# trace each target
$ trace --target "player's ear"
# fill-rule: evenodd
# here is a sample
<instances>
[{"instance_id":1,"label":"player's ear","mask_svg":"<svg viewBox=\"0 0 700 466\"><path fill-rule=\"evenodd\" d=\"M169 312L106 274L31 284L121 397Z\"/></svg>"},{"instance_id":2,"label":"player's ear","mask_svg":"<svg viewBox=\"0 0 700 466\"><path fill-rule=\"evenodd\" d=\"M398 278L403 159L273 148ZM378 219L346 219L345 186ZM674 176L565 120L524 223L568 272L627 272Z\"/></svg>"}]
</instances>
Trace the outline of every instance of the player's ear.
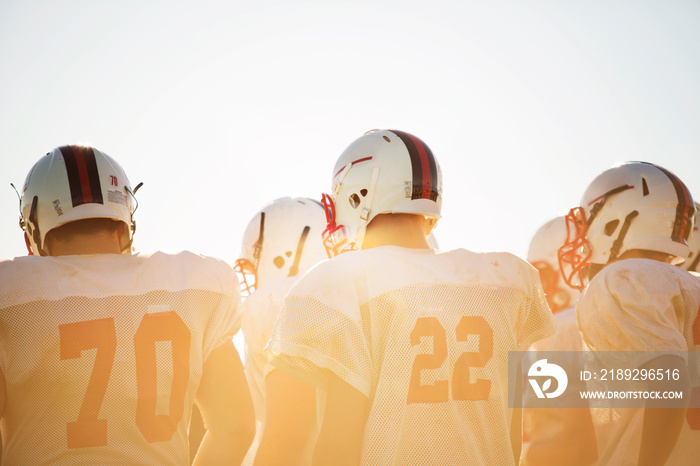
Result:
<instances>
[{"instance_id":1,"label":"player's ear","mask_svg":"<svg viewBox=\"0 0 700 466\"><path fill-rule=\"evenodd\" d=\"M31 248L31 244L28 236L26 232L24 234L25 243L27 248L28 254L29 255L34 255L34 254Z\"/></svg>"}]
</instances>

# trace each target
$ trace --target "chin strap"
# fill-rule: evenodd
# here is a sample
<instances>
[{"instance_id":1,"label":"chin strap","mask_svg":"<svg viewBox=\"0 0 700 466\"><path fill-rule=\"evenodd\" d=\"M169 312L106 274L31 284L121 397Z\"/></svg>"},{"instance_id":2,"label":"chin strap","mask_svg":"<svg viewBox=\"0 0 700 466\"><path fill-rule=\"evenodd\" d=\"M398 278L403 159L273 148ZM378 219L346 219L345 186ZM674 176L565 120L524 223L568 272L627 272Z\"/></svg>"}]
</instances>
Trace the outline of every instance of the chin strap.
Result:
<instances>
[{"instance_id":1,"label":"chin strap","mask_svg":"<svg viewBox=\"0 0 700 466\"><path fill-rule=\"evenodd\" d=\"M294 261L289 271L288 277L296 276L298 274L299 266L305 242L310 230L310 226L305 226L300 238L295 255Z\"/></svg>"},{"instance_id":2,"label":"chin strap","mask_svg":"<svg viewBox=\"0 0 700 466\"><path fill-rule=\"evenodd\" d=\"M143 182L139 182L136 187L132 190L125 186L126 193L127 192L135 202L135 206L133 210L130 214L131 225L127 226L130 230L129 239L125 246L122 247L122 254L126 252L131 252L131 248L133 243L133 239L136 229L136 224L134 219L134 215L137 210L139 205L135 193L143 186Z\"/></svg>"},{"instance_id":3,"label":"chin strap","mask_svg":"<svg viewBox=\"0 0 700 466\"><path fill-rule=\"evenodd\" d=\"M626 217L619 234L617 238L614 242L610 250L611 255L608 261L608 264L615 260L618 256L624 240L633 219L639 214L638 211L631 211Z\"/></svg>"},{"instance_id":4,"label":"chin strap","mask_svg":"<svg viewBox=\"0 0 700 466\"><path fill-rule=\"evenodd\" d=\"M37 248L37 253L42 256L46 256L50 254L44 251L42 244L41 236L38 224L37 216L37 212L38 196L34 196L32 202L30 210L30 214L28 219L27 226L31 231L32 239L35 244Z\"/></svg>"},{"instance_id":5,"label":"chin strap","mask_svg":"<svg viewBox=\"0 0 700 466\"><path fill-rule=\"evenodd\" d=\"M255 244L253 253L253 257L255 261L254 265L257 271L260 260L261 253L263 245L264 237L265 213L266 212L262 211L260 217L259 235L258 239Z\"/></svg>"},{"instance_id":6,"label":"chin strap","mask_svg":"<svg viewBox=\"0 0 700 466\"><path fill-rule=\"evenodd\" d=\"M376 191L376 187L380 171L380 167L376 166L373 169L371 176L367 194L365 197L364 205L360 214L360 221L355 240L356 248L359 249L362 244L366 230L371 209L374 195Z\"/></svg>"}]
</instances>

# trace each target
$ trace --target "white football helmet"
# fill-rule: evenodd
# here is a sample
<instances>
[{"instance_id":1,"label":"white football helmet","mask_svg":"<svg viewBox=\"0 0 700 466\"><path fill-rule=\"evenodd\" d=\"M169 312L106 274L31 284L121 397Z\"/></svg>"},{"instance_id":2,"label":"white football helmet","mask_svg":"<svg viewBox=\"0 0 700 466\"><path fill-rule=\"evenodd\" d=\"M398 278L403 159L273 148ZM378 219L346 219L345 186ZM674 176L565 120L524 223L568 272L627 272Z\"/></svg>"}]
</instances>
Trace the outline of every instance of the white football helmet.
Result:
<instances>
[{"instance_id":1,"label":"white football helmet","mask_svg":"<svg viewBox=\"0 0 700 466\"><path fill-rule=\"evenodd\" d=\"M548 304L553 314L575 305L580 295L580 291L570 287L563 283L563 278L559 268L558 253L559 248L564 244L567 234L565 216L558 216L542 225L537 231L531 240L526 259L538 270Z\"/></svg>"},{"instance_id":2,"label":"white football helmet","mask_svg":"<svg viewBox=\"0 0 700 466\"><path fill-rule=\"evenodd\" d=\"M295 198L285 197L271 202L255 215L244 232L241 253L233 268L238 272L242 295L246 297L262 285L280 278L295 276L304 272L318 262L327 258L322 242L321 234L325 226L323 207L318 201L300 197Z\"/></svg>"},{"instance_id":3,"label":"white football helmet","mask_svg":"<svg viewBox=\"0 0 700 466\"><path fill-rule=\"evenodd\" d=\"M442 178L439 166L429 147L415 136L398 130L375 130L366 133L348 146L338 159L334 168L331 195L323 194L323 200L328 224L322 236L330 258L344 251L361 248L366 227L376 215L386 213L405 213L422 215L431 220L433 227L440 217L442 198Z\"/></svg>"},{"instance_id":4,"label":"white football helmet","mask_svg":"<svg viewBox=\"0 0 700 466\"><path fill-rule=\"evenodd\" d=\"M696 211L693 199L685 184L673 173L657 165L643 162L625 162L608 169L594 179L583 195L580 206L572 209L567 216L567 240L559 251L560 267L568 284L581 290L585 285L584 277L610 263L629 250L644 250L661 252L673 257L672 264L681 263L689 254L688 240L690 236Z\"/></svg>"},{"instance_id":5,"label":"white football helmet","mask_svg":"<svg viewBox=\"0 0 700 466\"><path fill-rule=\"evenodd\" d=\"M93 147L72 145L55 148L40 159L30 171L25 181L20 198L20 225L25 233L32 254L48 255L44 248L46 235L49 231L73 221L95 218L108 218L123 222L127 225L121 240L122 252L130 252L135 228L133 217L137 205L129 180L121 167L115 160Z\"/></svg>"},{"instance_id":6,"label":"white football helmet","mask_svg":"<svg viewBox=\"0 0 700 466\"><path fill-rule=\"evenodd\" d=\"M696 202L695 205L696 209L696 213L693 231L690 238L689 243L690 252L686 261L681 264L681 267L689 271L700 272L700 215L698 215L698 211L700 211L700 203Z\"/></svg>"}]
</instances>

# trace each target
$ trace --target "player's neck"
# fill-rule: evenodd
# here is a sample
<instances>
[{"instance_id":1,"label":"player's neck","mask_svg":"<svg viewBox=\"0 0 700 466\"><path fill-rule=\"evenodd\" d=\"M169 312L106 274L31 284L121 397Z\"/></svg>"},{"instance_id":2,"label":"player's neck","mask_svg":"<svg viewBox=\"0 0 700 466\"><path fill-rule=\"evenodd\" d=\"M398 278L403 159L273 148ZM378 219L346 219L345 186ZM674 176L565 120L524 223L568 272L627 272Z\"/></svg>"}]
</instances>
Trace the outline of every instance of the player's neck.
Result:
<instances>
[{"instance_id":1,"label":"player's neck","mask_svg":"<svg viewBox=\"0 0 700 466\"><path fill-rule=\"evenodd\" d=\"M672 263L674 256L669 254L657 251L645 250L638 249L635 249L624 252L617 260L622 260L636 258L650 259L666 263Z\"/></svg>"},{"instance_id":2,"label":"player's neck","mask_svg":"<svg viewBox=\"0 0 700 466\"><path fill-rule=\"evenodd\" d=\"M425 220L422 216L407 214L383 214L374 218L367 227L364 239L362 245L362 249L369 249L375 247L390 245L414 249L430 249L424 230L424 224Z\"/></svg>"},{"instance_id":3,"label":"player's neck","mask_svg":"<svg viewBox=\"0 0 700 466\"><path fill-rule=\"evenodd\" d=\"M116 235L100 234L95 235L78 235L58 241L51 241L49 245L49 252L51 256L76 255L99 254L120 254L121 250L118 237Z\"/></svg>"}]
</instances>

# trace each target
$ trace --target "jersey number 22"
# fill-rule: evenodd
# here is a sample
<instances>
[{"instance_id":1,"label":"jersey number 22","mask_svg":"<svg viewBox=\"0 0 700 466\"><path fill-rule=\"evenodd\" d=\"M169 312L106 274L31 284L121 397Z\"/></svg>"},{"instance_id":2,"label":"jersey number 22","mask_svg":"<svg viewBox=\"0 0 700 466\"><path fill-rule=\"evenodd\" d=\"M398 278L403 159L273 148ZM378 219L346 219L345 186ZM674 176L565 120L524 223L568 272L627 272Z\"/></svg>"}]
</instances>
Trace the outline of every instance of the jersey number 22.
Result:
<instances>
[{"instance_id":1,"label":"jersey number 22","mask_svg":"<svg viewBox=\"0 0 700 466\"><path fill-rule=\"evenodd\" d=\"M452 399L457 400L472 401L489 399L491 381L486 379L476 379L475 383L470 383L470 367L484 367L493 355L493 330L485 319L481 316L463 316L455 328L456 340L465 343L470 335L478 335L479 339L478 352L464 352L460 354L452 369ZM436 403L449 401L449 382L445 380L438 380L430 385L421 385L421 370L437 369L442 366L448 354L448 349L445 329L436 317L419 317L416 322L410 336L411 346L419 345L422 337L432 337L433 353L416 354L412 367L407 400L407 404L420 403Z\"/></svg>"}]
</instances>

